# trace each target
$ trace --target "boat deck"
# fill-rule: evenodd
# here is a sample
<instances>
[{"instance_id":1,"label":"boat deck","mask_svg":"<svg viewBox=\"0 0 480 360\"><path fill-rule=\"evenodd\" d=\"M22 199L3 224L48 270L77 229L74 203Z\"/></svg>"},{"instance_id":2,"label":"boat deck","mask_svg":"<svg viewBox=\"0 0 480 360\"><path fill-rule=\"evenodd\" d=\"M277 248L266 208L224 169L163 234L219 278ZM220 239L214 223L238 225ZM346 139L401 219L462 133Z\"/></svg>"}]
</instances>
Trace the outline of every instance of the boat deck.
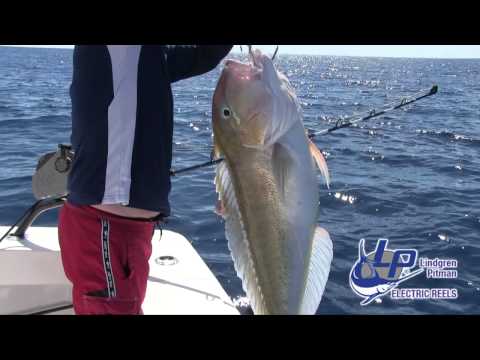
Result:
<instances>
[{"instance_id":1,"label":"boat deck","mask_svg":"<svg viewBox=\"0 0 480 360\"><path fill-rule=\"evenodd\" d=\"M64 275L58 241L57 228L30 227L24 238L8 237L0 245L0 314L73 314L71 303L71 285ZM176 232L164 231L160 240L160 231L156 230L153 240L153 254L150 260L150 274L148 282L147 293L143 308L145 315L239 315L238 311L214 275L186 238ZM9 227L0 227L0 234L5 233Z\"/></svg>"}]
</instances>

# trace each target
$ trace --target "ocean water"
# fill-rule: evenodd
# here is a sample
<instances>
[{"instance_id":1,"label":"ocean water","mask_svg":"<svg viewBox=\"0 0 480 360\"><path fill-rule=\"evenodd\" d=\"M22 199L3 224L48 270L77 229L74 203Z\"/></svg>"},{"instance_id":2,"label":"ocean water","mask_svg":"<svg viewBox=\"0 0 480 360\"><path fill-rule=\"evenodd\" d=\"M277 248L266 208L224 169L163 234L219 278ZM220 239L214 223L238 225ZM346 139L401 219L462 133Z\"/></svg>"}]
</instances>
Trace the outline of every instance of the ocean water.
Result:
<instances>
[{"instance_id":1,"label":"ocean water","mask_svg":"<svg viewBox=\"0 0 480 360\"><path fill-rule=\"evenodd\" d=\"M480 60L405 59L293 56L282 55L280 47L279 67L290 79L302 103L306 127L317 130L331 126L338 117L369 110L438 83L439 94L355 128L343 129L332 134L316 138L315 142L326 155L332 178L331 188L327 189L319 177L319 224L328 230L334 243L334 257L329 280L318 314L479 314L480 280ZM31 189L31 177L41 154L55 150L58 143L70 143L70 102L68 91L71 78L72 50L6 48L0 50L0 225L11 225L34 201ZM349 273L358 256L358 243L363 237L368 251L373 251L378 238L388 238L392 249L415 248L421 257L455 258L458 262L458 279L428 279L422 274L402 284L403 288L454 288L458 290L458 300L393 300L388 295L367 306L360 306L361 299L349 287ZM216 197L213 184L214 168L207 168L173 178L171 200L173 214L165 228L182 233L191 241L233 299L240 302L245 295L235 272L225 239L223 222L214 212ZM221 67L206 75L174 84L175 113L174 168L178 169L208 160L211 147L211 99ZM35 225L56 226L58 212L53 210L38 219Z\"/></svg>"}]
</instances>

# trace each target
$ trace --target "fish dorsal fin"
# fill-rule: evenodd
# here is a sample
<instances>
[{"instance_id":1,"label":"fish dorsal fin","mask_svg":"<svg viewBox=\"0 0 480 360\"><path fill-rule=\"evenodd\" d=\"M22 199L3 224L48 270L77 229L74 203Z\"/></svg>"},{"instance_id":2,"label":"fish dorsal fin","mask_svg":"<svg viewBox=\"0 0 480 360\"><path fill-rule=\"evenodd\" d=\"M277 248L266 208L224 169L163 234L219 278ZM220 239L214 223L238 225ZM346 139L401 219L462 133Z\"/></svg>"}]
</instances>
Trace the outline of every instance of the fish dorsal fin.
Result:
<instances>
[{"instance_id":1,"label":"fish dorsal fin","mask_svg":"<svg viewBox=\"0 0 480 360\"><path fill-rule=\"evenodd\" d=\"M333 244L327 231L321 227L317 227L314 234L311 259L304 296L300 310L300 314L305 315L314 315L318 308L322 298L325 289L329 274L333 255Z\"/></svg>"},{"instance_id":2,"label":"fish dorsal fin","mask_svg":"<svg viewBox=\"0 0 480 360\"><path fill-rule=\"evenodd\" d=\"M252 254L250 250L246 232L244 226L236 197L235 191L226 161L217 165L215 182L217 191L219 197L223 204L223 217L225 221L225 232L228 242L228 246L231 253L235 269L238 276L242 281L242 286L250 301L255 314L262 314L266 311L264 305L263 296L258 285L258 280L253 262Z\"/></svg>"},{"instance_id":3,"label":"fish dorsal fin","mask_svg":"<svg viewBox=\"0 0 480 360\"><path fill-rule=\"evenodd\" d=\"M309 139L308 140L309 148L312 155L320 171L326 182L328 188L329 188L330 182L330 178L329 171L326 160L322 153L314 143Z\"/></svg>"}]
</instances>

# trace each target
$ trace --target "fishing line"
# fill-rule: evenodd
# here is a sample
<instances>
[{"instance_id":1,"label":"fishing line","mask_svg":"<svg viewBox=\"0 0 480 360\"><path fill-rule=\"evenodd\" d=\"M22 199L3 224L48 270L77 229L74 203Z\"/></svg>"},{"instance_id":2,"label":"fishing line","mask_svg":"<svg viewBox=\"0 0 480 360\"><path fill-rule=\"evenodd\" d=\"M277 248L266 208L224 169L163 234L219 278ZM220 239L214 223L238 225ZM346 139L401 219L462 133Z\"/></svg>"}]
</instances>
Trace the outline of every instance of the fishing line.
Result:
<instances>
[{"instance_id":1,"label":"fishing line","mask_svg":"<svg viewBox=\"0 0 480 360\"><path fill-rule=\"evenodd\" d=\"M409 96L403 97L400 101L396 101L385 105L382 110L373 109L369 111L347 117L338 119L333 127L318 131L314 131L310 129L307 129L308 133L308 138L312 139L316 137L329 134L341 129L351 127L359 123L364 122L383 115L390 112L404 107L425 98L435 95L438 91L438 85L434 85L428 90L423 90ZM183 173L219 164L225 159L222 158L216 159L196 165L177 170L171 170L169 174L173 177Z\"/></svg>"}]
</instances>

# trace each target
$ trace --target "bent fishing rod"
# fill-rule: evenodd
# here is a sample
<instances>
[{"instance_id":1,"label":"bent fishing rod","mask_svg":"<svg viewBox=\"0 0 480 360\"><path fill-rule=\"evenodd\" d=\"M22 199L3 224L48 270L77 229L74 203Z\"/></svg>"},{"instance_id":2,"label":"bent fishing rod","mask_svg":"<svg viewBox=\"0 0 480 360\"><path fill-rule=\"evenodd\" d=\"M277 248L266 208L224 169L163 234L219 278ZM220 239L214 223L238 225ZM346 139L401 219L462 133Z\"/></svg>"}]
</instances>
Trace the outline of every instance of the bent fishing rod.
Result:
<instances>
[{"instance_id":1,"label":"bent fishing rod","mask_svg":"<svg viewBox=\"0 0 480 360\"><path fill-rule=\"evenodd\" d=\"M314 132L309 131L308 138L312 139L317 136L327 135L341 129L351 127L358 124L386 114L393 111L404 107L425 98L435 95L438 91L438 85L433 85L431 89L419 91L415 94L405 97L398 101L385 105L382 110L373 109L367 112L362 113L343 118L338 119L333 127ZM199 169L216 165L225 160L222 157L199 164L181 169L177 170L171 170L170 175L174 177L181 174Z\"/></svg>"}]
</instances>

